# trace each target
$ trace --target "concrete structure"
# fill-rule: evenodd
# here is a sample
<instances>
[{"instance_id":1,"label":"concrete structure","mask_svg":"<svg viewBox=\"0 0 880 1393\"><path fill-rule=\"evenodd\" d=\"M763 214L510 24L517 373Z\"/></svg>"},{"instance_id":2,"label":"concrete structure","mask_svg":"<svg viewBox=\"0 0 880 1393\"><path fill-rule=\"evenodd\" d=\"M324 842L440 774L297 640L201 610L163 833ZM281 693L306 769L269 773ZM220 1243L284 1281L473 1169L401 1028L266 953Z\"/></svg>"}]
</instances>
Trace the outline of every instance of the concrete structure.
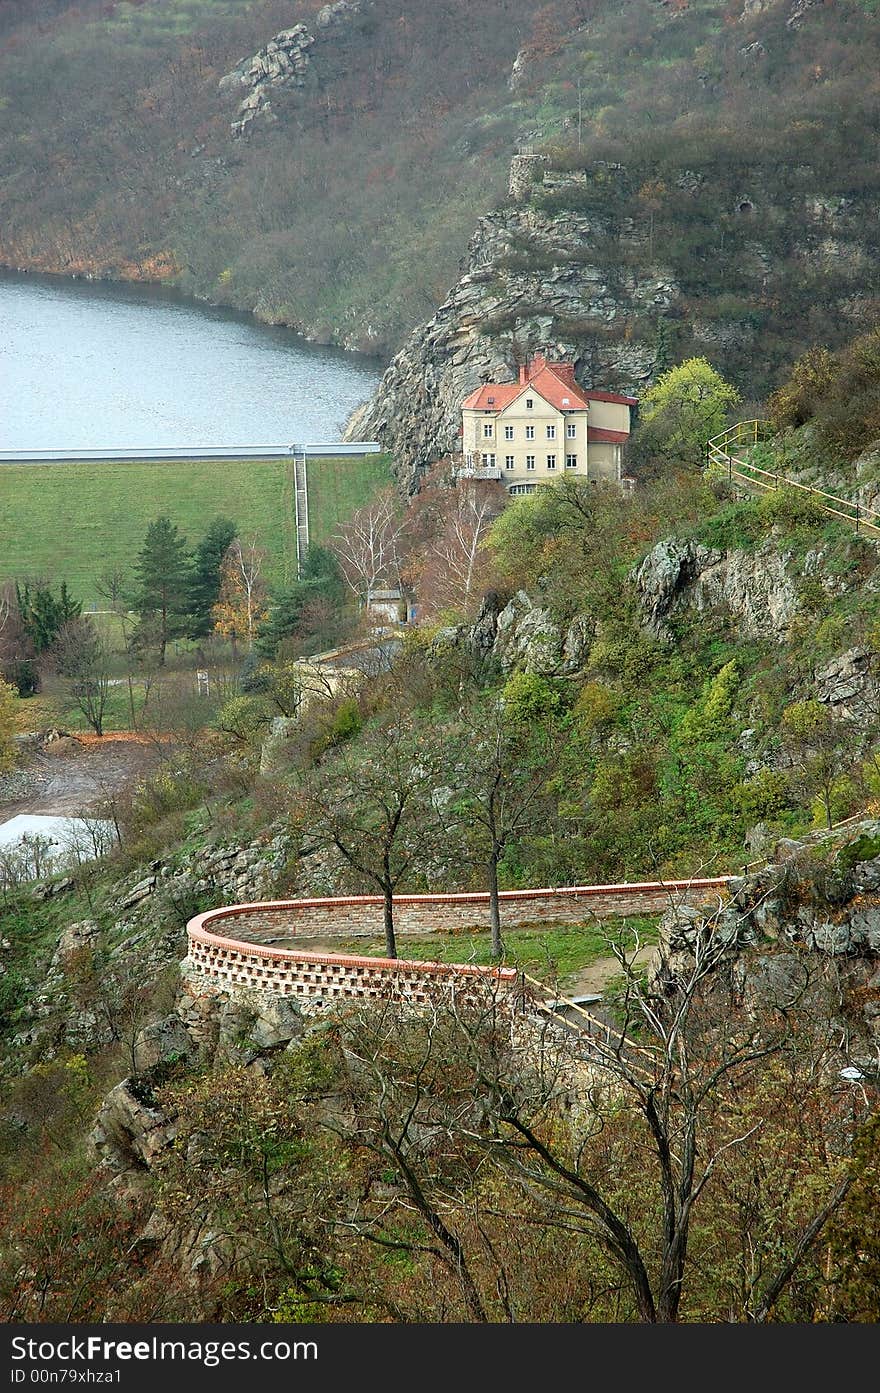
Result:
<instances>
[{"instance_id":1,"label":"concrete structure","mask_svg":"<svg viewBox=\"0 0 880 1393\"><path fill-rule=\"evenodd\" d=\"M549 362L540 353L519 370L519 380L514 383L486 383L468 396L462 405L462 444L465 475L503 481L511 494L533 491L537 483L547 483L566 475L594 481L620 482L622 450L631 430L631 410L638 402L631 396L583 389L576 383L573 363Z\"/></svg>"},{"instance_id":2,"label":"concrete structure","mask_svg":"<svg viewBox=\"0 0 880 1393\"><path fill-rule=\"evenodd\" d=\"M402 590L398 587L371 589L367 596L366 606L371 618L378 623L393 626L406 622L407 607Z\"/></svg>"}]
</instances>

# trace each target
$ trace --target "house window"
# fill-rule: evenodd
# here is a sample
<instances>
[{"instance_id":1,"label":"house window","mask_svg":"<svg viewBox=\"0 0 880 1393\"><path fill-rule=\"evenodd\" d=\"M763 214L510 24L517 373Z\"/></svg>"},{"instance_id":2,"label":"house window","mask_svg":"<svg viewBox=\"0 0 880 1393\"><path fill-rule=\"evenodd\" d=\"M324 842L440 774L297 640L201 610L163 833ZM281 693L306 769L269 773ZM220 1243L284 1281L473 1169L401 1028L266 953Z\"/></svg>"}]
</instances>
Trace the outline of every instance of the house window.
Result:
<instances>
[{"instance_id":1,"label":"house window","mask_svg":"<svg viewBox=\"0 0 880 1393\"><path fill-rule=\"evenodd\" d=\"M532 425L527 425L525 428L525 436L527 440L531 440L535 438L535 427Z\"/></svg>"},{"instance_id":2,"label":"house window","mask_svg":"<svg viewBox=\"0 0 880 1393\"><path fill-rule=\"evenodd\" d=\"M526 455L526 470L535 470L535 455Z\"/></svg>"},{"instance_id":3,"label":"house window","mask_svg":"<svg viewBox=\"0 0 880 1393\"><path fill-rule=\"evenodd\" d=\"M576 423L566 423L566 435L568 439L575 439L577 434L576 427Z\"/></svg>"},{"instance_id":4,"label":"house window","mask_svg":"<svg viewBox=\"0 0 880 1393\"><path fill-rule=\"evenodd\" d=\"M514 440L514 427L511 425L505 425L504 430L506 440Z\"/></svg>"},{"instance_id":5,"label":"house window","mask_svg":"<svg viewBox=\"0 0 880 1393\"><path fill-rule=\"evenodd\" d=\"M533 409L534 402L533 399L526 399L525 403L526 409Z\"/></svg>"},{"instance_id":6,"label":"house window","mask_svg":"<svg viewBox=\"0 0 880 1393\"><path fill-rule=\"evenodd\" d=\"M512 455L505 455L505 468L508 470L513 470L515 466L515 457Z\"/></svg>"},{"instance_id":7,"label":"house window","mask_svg":"<svg viewBox=\"0 0 880 1393\"><path fill-rule=\"evenodd\" d=\"M484 422L484 426L483 430L484 434L484 438L492 438L493 434L493 423L489 422Z\"/></svg>"},{"instance_id":8,"label":"house window","mask_svg":"<svg viewBox=\"0 0 880 1393\"><path fill-rule=\"evenodd\" d=\"M484 454L482 456L482 461L483 467L495 467L496 462L496 458L495 454Z\"/></svg>"},{"instance_id":9,"label":"house window","mask_svg":"<svg viewBox=\"0 0 880 1393\"><path fill-rule=\"evenodd\" d=\"M508 490L510 495L531 494L535 489L535 484L531 483L525 483L521 484L512 484Z\"/></svg>"},{"instance_id":10,"label":"house window","mask_svg":"<svg viewBox=\"0 0 880 1393\"><path fill-rule=\"evenodd\" d=\"M566 454L566 468L576 468L578 463L576 454Z\"/></svg>"},{"instance_id":11,"label":"house window","mask_svg":"<svg viewBox=\"0 0 880 1393\"><path fill-rule=\"evenodd\" d=\"M556 454L548 454L546 458L547 460L547 470L556 470Z\"/></svg>"},{"instance_id":12,"label":"house window","mask_svg":"<svg viewBox=\"0 0 880 1393\"><path fill-rule=\"evenodd\" d=\"M556 438L556 428L555 424L548 424L546 428L547 435L547 439L551 440Z\"/></svg>"}]
</instances>

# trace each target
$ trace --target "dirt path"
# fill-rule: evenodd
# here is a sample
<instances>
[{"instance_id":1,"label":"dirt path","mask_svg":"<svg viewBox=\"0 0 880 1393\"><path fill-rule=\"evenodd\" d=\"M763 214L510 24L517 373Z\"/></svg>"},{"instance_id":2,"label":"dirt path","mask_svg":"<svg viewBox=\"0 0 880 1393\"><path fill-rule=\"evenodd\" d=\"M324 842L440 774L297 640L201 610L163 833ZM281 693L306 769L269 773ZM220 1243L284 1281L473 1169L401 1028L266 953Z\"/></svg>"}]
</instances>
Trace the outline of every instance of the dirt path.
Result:
<instances>
[{"instance_id":1,"label":"dirt path","mask_svg":"<svg viewBox=\"0 0 880 1393\"><path fill-rule=\"evenodd\" d=\"M9 779L0 780L0 823L20 814L73 816L93 810L102 800L128 786L156 765L161 754L155 746L142 740L116 737L103 740L80 740L75 737L65 737L28 750Z\"/></svg>"},{"instance_id":2,"label":"dirt path","mask_svg":"<svg viewBox=\"0 0 880 1393\"><path fill-rule=\"evenodd\" d=\"M560 988L563 994L569 997L577 997L602 993L610 980L621 974L621 965L614 956L597 959L588 966L572 974L560 983ZM650 962L655 952L653 947L647 946L628 959L630 965L639 966Z\"/></svg>"}]
</instances>

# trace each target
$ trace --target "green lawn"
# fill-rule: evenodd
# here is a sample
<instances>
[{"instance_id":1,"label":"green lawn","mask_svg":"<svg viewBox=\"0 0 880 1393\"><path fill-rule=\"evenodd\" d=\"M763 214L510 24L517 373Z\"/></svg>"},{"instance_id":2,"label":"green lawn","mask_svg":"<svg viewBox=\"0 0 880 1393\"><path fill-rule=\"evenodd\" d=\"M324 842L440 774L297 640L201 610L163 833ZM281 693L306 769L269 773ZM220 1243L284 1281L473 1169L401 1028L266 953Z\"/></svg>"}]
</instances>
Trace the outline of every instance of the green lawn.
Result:
<instances>
[{"instance_id":1,"label":"green lawn","mask_svg":"<svg viewBox=\"0 0 880 1393\"><path fill-rule=\"evenodd\" d=\"M505 962L544 981L553 982L561 980L601 959L612 955L609 938L620 932L624 922L610 920L604 929L593 922L569 926L548 923L504 932ZM416 937L398 934L398 957L408 960L487 964L491 962L491 940L488 932ZM367 956L383 956L385 951L384 939L354 939L334 942L332 951ZM627 919L626 927L637 929L642 946L656 943L659 915Z\"/></svg>"},{"instance_id":2,"label":"green lawn","mask_svg":"<svg viewBox=\"0 0 880 1393\"><path fill-rule=\"evenodd\" d=\"M46 576L56 583L65 578L73 594L88 605L99 600L94 579L110 567L128 567L139 549L149 522L166 513L194 545L216 515L231 517L246 538L255 535L270 555L269 578L274 584L296 576L293 490L290 460L265 461L243 460L132 462L87 461L58 464L0 465L0 579ZM316 457L308 462L311 540L319 543L390 478L387 455L370 455L361 457Z\"/></svg>"}]
</instances>

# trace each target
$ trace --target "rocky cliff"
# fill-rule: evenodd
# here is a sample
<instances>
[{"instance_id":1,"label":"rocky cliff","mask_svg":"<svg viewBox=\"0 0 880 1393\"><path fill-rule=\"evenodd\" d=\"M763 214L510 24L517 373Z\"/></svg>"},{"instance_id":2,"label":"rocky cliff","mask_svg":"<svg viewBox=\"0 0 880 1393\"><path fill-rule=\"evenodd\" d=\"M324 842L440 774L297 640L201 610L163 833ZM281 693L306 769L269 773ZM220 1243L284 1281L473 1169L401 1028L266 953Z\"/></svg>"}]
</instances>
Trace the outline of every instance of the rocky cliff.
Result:
<instances>
[{"instance_id":1,"label":"rocky cliff","mask_svg":"<svg viewBox=\"0 0 880 1393\"><path fill-rule=\"evenodd\" d=\"M535 207L510 203L480 220L469 247L464 272L431 319L417 329L389 366L374 400L349 422L349 438L379 439L393 454L401 485L412 493L429 462L459 451L461 400L483 381L515 381L517 360L541 347L552 357L575 359L578 379L585 385L614 387L636 393L651 375L656 360L651 343L636 340L626 329L634 318L646 322L669 309L678 296L678 287L668 268L654 267L648 272L611 270L590 256L590 247L607 234L607 220L573 214L557 216Z\"/></svg>"},{"instance_id":2,"label":"rocky cliff","mask_svg":"<svg viewBox=\"0 0 880 1393\"><path fill-rule=\"evenodd\" d=\"M835 565L827 546L797 547L776 527L755 546L714 547L694 538L666 538L656 544L631 574L645 630L663 643L673 640L676 619L692 622L695 617L713 614L724 619L740 637L784 644L790 635L793 620L812 604L835 600L846 593L852 582ZM865 573L861 578L865 589L875 593L880 583L874 552L864 558Z\"/></svg>"},{"instance_id":3,"label":"rocky cliff","mask_svg":"<svg viewBox=\"0 0 880 1393\"><path fill-rule=\"evenodd\" d=\"M819 838L779 841L770 863L734 881L730 901L709 913L684 907L668 911L661 923L657 958L651 974L656 989L674 990L676 979L693 971L695 960L710 947L733 976L743 1008L752 1012L809 1010L814 1020L825 1024L844 1048L854 1068L875 1074L880 1043L880 823L872 818Z\"/></svg>"},{"instance_id":4,"label":"rocky cliff","mask_svg":"<svg viewBox=\"0 0 880 1393\"><path fill-rule=\"evenodd\" d=\"M638 394L671 357L705 354L747 391L764 394L770 382L768 359L755 351L758 344L777 341L784 318L791 338L807 335L816 304L804 298L805 287L820 276L842 323L857 327L866 322L865 277L875 286L876 221L869 193L846 198L816 186L816 170L800 165L784 187L763 163L737 166L735 181L725 165L698 169L677 165L671 146L653 197L650 168L636 160L629 166L599 160L581 169L554 167L551 155L519 155L512 161L508 201L478 223L459 278L434 315L413 333L387 369L376 395L349 423L349 438L377 438L393 453L401 487L412 493L428 463L459 450L461 400L483 381L516 381L517 364L537 349L574 361L581 385ZM720 255L725 268L721 282L711 267Z\"/></svg>"}]
</instances>

